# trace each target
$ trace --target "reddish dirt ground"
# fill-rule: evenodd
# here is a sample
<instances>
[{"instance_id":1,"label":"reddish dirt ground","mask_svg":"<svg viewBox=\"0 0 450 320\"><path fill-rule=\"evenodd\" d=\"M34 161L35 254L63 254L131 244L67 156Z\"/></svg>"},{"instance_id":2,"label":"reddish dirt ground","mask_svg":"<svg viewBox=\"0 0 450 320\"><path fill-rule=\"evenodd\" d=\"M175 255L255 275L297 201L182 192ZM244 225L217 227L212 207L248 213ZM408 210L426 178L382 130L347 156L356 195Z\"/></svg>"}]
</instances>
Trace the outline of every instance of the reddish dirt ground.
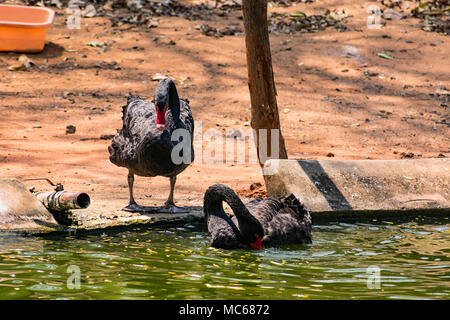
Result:
<instances>
[{"instance_id":1,"label":"reddish dirt ground","mask_svg":"<svg viewBox=\"0 0 450 320\"><path fill-rule=\"evenodd\" d=\"M94 201L114 201L118 206L125 205L128 199L126 170L110 164L107 148L111 139L99 139L103 135L113 135L121 125L121 109L129 92L151 99L156 83L150 79L156 72L172 77L176 82L180 96L189 98L195 120L203 123L203 130L214 128L224 131L231 129L247 130L250 112L244 36L207 37L194 27L204 22L219 28L238 24L243 29L239 11L226 18L213 17L211 21L191 21L178 17L160 17L158 28L132 27L128 25L113 28L107 18L83 18L81 30L67 29L64 15L57 15L47 37L47 48L41 53L27 55L36 65L27 71L9 71L7 67L17 63L19 53L0 53L0 177L15 177L21 179L44 177L63 184L70 191L87 191ZM282 12L301 10L309 15L318 12L321 7L347 9L350 14L345 32L338 32L333 27L317 33L271 34L271 46L282 128L290 158L315 159L398 159L413 154L414 158L446 157L450 155L448 99L450 56L450 42L445 35L421 31L418 19L388 21L386 26L376 31L366 28L366 5L355 1L334 1L328 0L285 8L270 8ZM243 195L251 196L250 185L255 182L264 183L257 164L208 164L198 159L178 177L174 200L180 205L201 205L204 190L213 183L223 183L240 190ZM135 185L135 198L144 205L162 205L170 191L168 178L137 178ZM84 45L92 41L113 43L109 51ZM30 182L26 184L42 189L49 189L45 182ZM377 57L378 52L386 52L394 56L393 61ZM66 134L66 125L75 125L75 134Z\"/></svg>"}]
</instances>

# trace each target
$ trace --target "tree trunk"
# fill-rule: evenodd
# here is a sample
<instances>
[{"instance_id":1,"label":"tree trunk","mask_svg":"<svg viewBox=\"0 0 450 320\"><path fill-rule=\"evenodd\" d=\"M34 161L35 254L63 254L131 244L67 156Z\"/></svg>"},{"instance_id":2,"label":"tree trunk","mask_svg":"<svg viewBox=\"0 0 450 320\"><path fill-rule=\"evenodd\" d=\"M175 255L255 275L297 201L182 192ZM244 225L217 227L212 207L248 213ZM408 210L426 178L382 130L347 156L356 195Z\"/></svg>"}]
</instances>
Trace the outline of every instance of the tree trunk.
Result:
<instances>
[{"instance_id":1,"label":"tree trunk","mask_svg":"<svg viewBox=\"0 0 450 320\"><path fill-rule=\"evenodd\" d=\"M256 147L258 151L258 159L262 168L266 159L260 152L261 148L266 148L268 158L274 158L287 159L287 154L284 141L281 132L274 79L269 39L267 15L267 0L243 0L242 4L244 23L248 73L248 83L251 100L251 126L256 132ZM274 157L272 152L271 135L273 129L277 129L279 134L278 144L275 140L274 148L278 147L278 157ZM267 129L267 140L260 143L261 137L260 129ZM266 142L267 146L262 145Z\"/></svg>"}]
</instances>

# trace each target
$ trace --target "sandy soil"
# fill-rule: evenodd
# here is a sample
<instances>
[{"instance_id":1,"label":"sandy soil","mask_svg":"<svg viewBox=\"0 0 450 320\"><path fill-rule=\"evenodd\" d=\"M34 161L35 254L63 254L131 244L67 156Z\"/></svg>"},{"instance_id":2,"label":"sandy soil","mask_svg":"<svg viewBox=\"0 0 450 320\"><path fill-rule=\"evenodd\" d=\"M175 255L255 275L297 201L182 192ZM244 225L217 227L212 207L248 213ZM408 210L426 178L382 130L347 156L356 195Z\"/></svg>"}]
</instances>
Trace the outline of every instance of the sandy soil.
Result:
<instances>
[{"instance_id":1,"label":"sandy soil","mask_svg":"<svg viewBox=\"0 0 450 320\"><path fill-rule=\"evenodd\" d=\"M237 11L227 18L213 17L211 21L191 21L176 17L160 17L158 28L132 27L128 25L113 28L107 18L83 18L81 30L68 30L63 15L58 15L48 34L46 50L38 54L27 54L36 65L28 71L9 71L8 67L16 63L20 53L0 53L0 177L33 178L46 178L63 183L68 191L87 191L95 203L113 201L116 206L125 205L128 197L126 175L127 171L109 162L107 148L110 138L121 125L121 108L129 92L151 99L156 83L150 79L156 72L175 78L180 96L189 98L195 120L203 123L203 129L247 129L250 114L244 37L240 36L210 37L204 35L194 27L204 22L218 28L243 24ZM285 8L269 9L287 12L299 10L312 15L322 7L347 9L351 16L347 21L348 31L339 32L332 28L316 33L307 33L270 35L282 128L290 158L315 159L399 159L403 157L426 158L450 155L448 99L450 56L450 42L445 35L420 31L418 19L390 21L380 31L366 28L366 3L346 0L336 1L327 0ZM175 199L179 205L199 205L206 187L214 183L225 183L245 194L253 182L264 183L257 164L207 164L196 158L195 162L178 177ZM161 205L168 196L169 182L167 178L138 178L135 187L135 197L144 205ZM85 45L92 41L112 43L110 50ZM26 185L34 185L41 189L49 189L45 182L29 181ZM394 60L383 59L377 56L380 51L394 55ZM76 127L75 134L65 134L68 124Z\"/></svg>"}]
</instances>

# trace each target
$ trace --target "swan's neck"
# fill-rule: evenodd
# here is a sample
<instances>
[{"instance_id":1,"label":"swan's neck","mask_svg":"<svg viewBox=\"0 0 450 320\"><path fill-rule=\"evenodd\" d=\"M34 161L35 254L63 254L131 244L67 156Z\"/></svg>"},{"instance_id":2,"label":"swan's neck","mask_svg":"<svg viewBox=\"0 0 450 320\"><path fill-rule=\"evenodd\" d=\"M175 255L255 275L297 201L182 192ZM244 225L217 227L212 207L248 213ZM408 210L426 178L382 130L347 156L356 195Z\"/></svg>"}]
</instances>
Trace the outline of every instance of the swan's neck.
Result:
<instances>
[{"instance_id":1,"label":"swan's neck","mask_svg":"<svg viewBox=\"0 0 450 320\"><path fill-rule=\"evenodd\" d=\"M166 105L172 117L172 123L174 129L179 128L184 126L180 119L180 100L177 91L176 87L172 79L166 78L159 83L155 89L155 108L156 106L156 101L160 106L163 102Z\"/></svg>"},{"instance_id":2,"label":"swan's neck","mask_svg":"<svg viewBox=\"0 0 450 320\"><path fill-rule=\"evenodd\" d=\"M204 202L205 214L211 213L216 216L220 216L223 218L224 213L222 205L224 200L231 208L237 219L240 233L243 238L253 237L255 230L262 230L262 227L259 222L248 210L240 199L233 190L223 185L215 185L210 187L205 194Z\"/></svg>"},{"instance_id":3,"label":"swan's neck","mask_svg":"<svg viewBox=\"0 0 450 320\"><path fill-rule=\"evenodd\" d=\"M179 128L182 126L184 127L180 119L180 101L175 84L171 81L170 80L168 87L167 86L169 100L168 98L168 105L171 112L175 127L175 128Z\"/></svg>"},{"instance_id":4,"label":"swan's neck","mask_svg":"<svg viewBox=\"0 0 450 320\"><path fill-rule=\"evenodd\" d=\"M221 185L215 185L210 187L205 194L204 200L205 212L214 212L223 211L223 207L222 205L224 201L229 205L238 219L244 219L249 217L253 217L245 206L233 190L225 186Z\"/></svg>"}]
</instances>

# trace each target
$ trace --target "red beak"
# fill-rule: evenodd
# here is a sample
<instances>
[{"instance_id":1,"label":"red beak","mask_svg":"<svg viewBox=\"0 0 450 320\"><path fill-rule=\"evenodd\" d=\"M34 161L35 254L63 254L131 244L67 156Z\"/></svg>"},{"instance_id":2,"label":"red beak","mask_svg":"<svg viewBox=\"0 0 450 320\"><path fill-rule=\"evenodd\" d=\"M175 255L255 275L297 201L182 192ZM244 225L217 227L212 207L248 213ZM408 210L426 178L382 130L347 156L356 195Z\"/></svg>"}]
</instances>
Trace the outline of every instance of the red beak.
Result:
<instances>
[{"instance_id":1,"label":"red beak","mask_svg":"<svg viewBox=\"0 0 450 320\"><path fill-rule=\"evenodd\" d=\"M160 110L157 106L156 109L157 117L156 122L156 126L158 130L164 130L165 126L165 115L167 107L166 105L163 110L164 111L160 111Z\"/></svg>"},{"instance_id":2,"label":"red beak","mask_svg":"<svg viewBox=\"0 0 450 320\"><path fill-rule=\"evenodd\" d=\"M252 243L251 244L252 248L257 249L259 250L263 248L261 239L258 235L254 235L256 236L256 241Z\"/></svg>"}]
</instances>

